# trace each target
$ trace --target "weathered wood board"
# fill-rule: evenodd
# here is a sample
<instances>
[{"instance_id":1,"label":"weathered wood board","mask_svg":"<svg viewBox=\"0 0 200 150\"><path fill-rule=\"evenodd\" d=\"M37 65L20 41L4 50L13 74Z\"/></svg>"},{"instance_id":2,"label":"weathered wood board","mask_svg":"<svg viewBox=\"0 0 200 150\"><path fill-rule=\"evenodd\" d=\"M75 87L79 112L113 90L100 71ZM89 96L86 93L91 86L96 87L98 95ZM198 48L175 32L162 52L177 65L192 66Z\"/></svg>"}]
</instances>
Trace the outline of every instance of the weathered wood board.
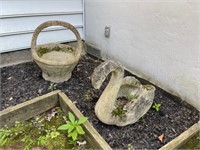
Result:
<instances>
[{"instance_id":1,"label":"weathered wood board","mask_svg":"<svg viewBox=\"0 0 200 150\"><path fill-rule=\"evenodd\" d=\"M177 149L183 145L198 132L200 131L200 120L199 122L195 124L188 129L182 133L177 137L172 140L165 145L158 150L172 150Z\"/></svg>"},{"instance_id":2,"label":"weathered wood board","mask_svg":"<svg viewBox=\"0 0 200 150\"><path fill-rule=\"evenodd\" d=\"M11 126L15 124L15 121L23 121L33 117L34 116L40 114L49 109L50 109L58 104L58 95L57 95L60 91L61 90L57 90L52 92L51 92L42 96L37 97L33 99L17 105L12 107L10 107L2 111L0 111L0 128L4 126L4 125Z\"/></svg>"}]
</instances>

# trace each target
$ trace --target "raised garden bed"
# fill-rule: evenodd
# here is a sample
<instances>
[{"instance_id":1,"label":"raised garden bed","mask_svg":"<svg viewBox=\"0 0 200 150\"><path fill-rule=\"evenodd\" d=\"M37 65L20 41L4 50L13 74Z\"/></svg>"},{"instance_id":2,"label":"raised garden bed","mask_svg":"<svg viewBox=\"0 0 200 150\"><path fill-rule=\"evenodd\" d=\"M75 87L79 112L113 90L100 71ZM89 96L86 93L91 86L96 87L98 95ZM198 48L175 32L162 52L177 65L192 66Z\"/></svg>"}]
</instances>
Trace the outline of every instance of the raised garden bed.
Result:
<instances>
[{"instance_id":1,"label":"raised garden bed","mask_svg":"<svg viewBox=\"0 0 200 150\"><path fill-rule=\"evenodd\" d=\"M89 55L82 57L72 73L72 78L66 82L55 85L51 85L51 83L42 79L41 71L34 62L30 62L8 67L1 68L2 81L1 84L2 89L1 106L0 110L2 110L10 106L16 105L25 101L47 93L55 88L60 90L68 95L68 96L84 115L87 116L94 127L113 149L126 149L129 147L133 147L136 149L158 149L165 145L171 141L199 121L199 112L195 109L178 98L173 96L157 87L156 88L155 97L154 101L161 105L159 112L152 108L139 121L132 125L121 127L105 125L98 120L94 113L94 106L109 80L109 77L99 91L95 90L91 84L90 77L95 67L97 67L101 62L101 60L91 57ZM147 84L149 82L139 79L143 84ZM128 71L125 75L132 75ZM162 141L158 138L163 135Z\"/></svg>"},{"instance_id":2,"label":"raised garden bed","mask_svg":"<svg viewBox=\"0 0 200 150\"><path fill-rule=\"evenodd\" d=\"M61 107L62 111L67 115L68 111L72 112L76 118L80 118L84 116L81 113L76 107L69 99L66 95L58 90L57 91L51 92L42 96L40 96L34 99L28 101L6 109L2 111L0 111L0 117L1 121L0 124L0 128L4 127L5 125L10 126L14 126L16 121L24 121L47 111L57 106ZM110 147L105 141L92 126L87 120L82 126L85 132L84 136L90 148L95 149L111 149Z\"/></svg>"}]
</instances>

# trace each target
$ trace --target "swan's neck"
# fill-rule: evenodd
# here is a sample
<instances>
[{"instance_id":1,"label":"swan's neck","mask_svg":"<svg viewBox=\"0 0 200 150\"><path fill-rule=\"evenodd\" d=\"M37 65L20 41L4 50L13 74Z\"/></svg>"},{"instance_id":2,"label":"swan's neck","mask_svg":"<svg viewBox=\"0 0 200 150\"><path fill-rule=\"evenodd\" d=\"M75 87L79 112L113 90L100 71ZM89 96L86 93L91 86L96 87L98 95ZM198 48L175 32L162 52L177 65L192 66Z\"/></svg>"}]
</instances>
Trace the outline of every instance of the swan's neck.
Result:
<instances>
[{"instance_id":1,"label":"swan's neck","mask_svg":"<svg viewBox=\"0 0 200 150\"><path fill-rule=\"evenodd\" d=\"M101 99L101 97L99 98L103 101L106 101L107 103L111 103L111 101L115 101L115 97L116 98L120 87L123 80L124 74L120 72L114 72L116 71L112 72L112 75L110 80L108 84L102 94L103 95L105 95L107 99L108 100L104 99Z\"/></svg>"},{"instance_id":2,"label":"swan's neck","mask_svg":"<svg viewBox=\"0 0 200 150\"><path fill-rule=\"evenodd\" d=\"M124 74L124 70L120 67L122 66L118 66L115 68L110 69L110 72L112 72L112 74L111 78L109 82L99 99L97 103L96 104L95 108L95 112L98 117L102 122L106 122L108 125L110 121L111 125L113 122L114 121L110 119L113 118L112 113L113 110L115 106L115 101L117 97L118 93L119 90L123 80ZM109 74L108 71L107 74Z\"/></svg>"}]
</instances>

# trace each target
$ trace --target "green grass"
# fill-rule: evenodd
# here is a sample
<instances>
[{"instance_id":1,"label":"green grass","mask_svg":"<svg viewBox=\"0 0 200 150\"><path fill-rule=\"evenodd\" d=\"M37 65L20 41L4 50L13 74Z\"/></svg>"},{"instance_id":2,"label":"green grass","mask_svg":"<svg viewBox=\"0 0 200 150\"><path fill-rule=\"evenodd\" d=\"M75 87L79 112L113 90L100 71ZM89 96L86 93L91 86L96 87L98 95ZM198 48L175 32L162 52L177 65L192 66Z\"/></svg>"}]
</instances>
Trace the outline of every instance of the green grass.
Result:
<instances>
[{"instance_id":1,"label":"green grass","mask_svg":"<svg viewBox=\"0 0 200 150\"><path fill-rule=\"evenodd\" d=\"M55 149L73 149L74 145L70 144L69 142L71 139L68 135L66 131L61 131L57 130L60 125L64 124L67 120L64 113L63 113L59 107L57 107L53 110L56 112L55 116L52 116L53 113L47 113L47 112L30 119L30 120L22 122L16 122L14 127L9 128L7 127L0 129L0 148L7 149L20 149L27 150L32 148L30 147L41 147L52 150ZM83 136L79 136L78 139L80 142L85 140ZM75 149L79 148L76 144ZM90 148L86 144L86 148Z\"/></svg>"},{"instance_id":2,"label":"green grass","mask_svg":"<svg viewBox=\"0 0 200 150\"><path fill-rule=\"evenodd\" d=\"M52 48L42 47L40 47L37 51L38 56L40 57L44 55L44 54L52 51L56 51L69 52L73 52L73 48L72 47L62 48L58 46L56 46Z\"/></svg>"}]
</instances>

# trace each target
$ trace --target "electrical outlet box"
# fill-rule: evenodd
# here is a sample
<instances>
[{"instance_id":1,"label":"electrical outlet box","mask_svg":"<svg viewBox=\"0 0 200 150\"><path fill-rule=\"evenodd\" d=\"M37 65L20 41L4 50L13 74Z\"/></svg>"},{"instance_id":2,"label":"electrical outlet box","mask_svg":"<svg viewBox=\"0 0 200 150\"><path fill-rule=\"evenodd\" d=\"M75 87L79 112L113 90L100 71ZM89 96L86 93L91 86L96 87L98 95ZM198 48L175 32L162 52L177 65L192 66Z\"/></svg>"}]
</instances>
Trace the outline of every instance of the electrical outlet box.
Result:
<instances>
[{"instance_id":1,"label":"electrical outlet box","mask_svg":"<svg viewBox=\"0 0 200 150\"><path fill-rule=\"evenodd\" d=\"M106 25L104 33L105 37L109 38L110 36L110 34L111 28L107 26Z\"/></svg>"}]
</instances>

